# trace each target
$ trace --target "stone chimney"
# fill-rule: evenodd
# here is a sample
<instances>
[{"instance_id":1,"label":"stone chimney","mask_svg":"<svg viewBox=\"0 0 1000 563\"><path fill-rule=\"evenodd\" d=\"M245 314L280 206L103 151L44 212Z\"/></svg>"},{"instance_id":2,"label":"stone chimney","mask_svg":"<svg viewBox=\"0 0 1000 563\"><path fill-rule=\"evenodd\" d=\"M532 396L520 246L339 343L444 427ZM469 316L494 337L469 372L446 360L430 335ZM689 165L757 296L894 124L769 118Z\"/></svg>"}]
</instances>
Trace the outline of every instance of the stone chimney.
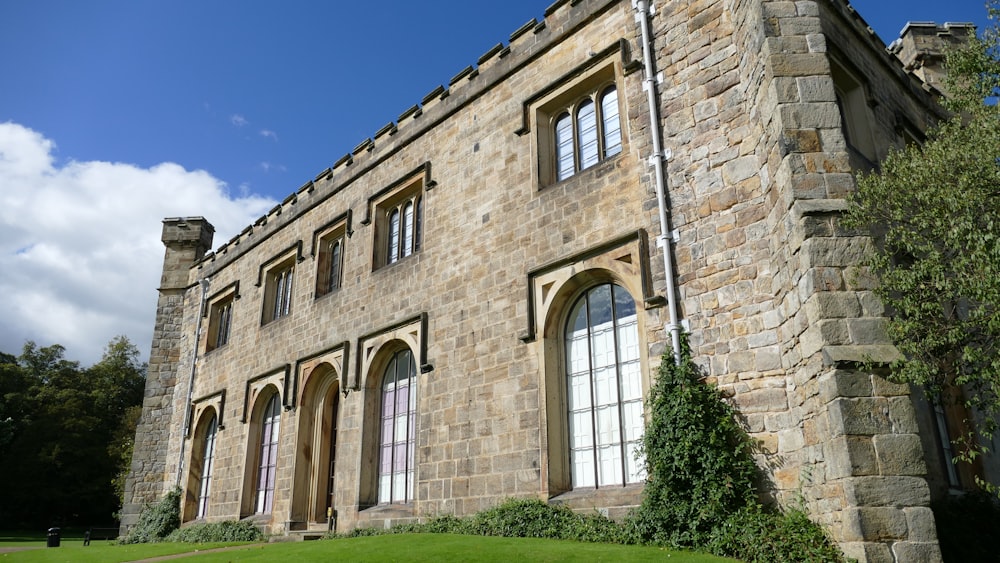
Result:
<instances>
[{"instance_id":1,"label":"stone chimney","mask_svg":"<svg viewBox=\"0 0 1000 563\"><path fill-rule=\"evenodd\" d=\"M947 50L960 47L975 36L976 28L973 23L946 23L940 26L933 22L908 22L901 32L900 37L887 48L900 59L907 70L913 73L930 86L942 93L946 92L944 80L947 73L944 67L944 56Z\"/></svg>"}]
</instances>

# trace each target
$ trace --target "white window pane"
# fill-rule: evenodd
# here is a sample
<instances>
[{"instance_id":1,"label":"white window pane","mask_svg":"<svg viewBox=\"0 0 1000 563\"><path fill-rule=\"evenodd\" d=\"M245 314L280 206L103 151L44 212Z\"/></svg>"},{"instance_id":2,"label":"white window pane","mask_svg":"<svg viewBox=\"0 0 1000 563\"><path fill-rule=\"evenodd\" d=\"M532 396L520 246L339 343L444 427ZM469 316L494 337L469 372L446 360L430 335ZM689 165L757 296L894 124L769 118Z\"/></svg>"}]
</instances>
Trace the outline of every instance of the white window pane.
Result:
<instances>
[{"instance_id":1,"label":"white window pane","mask_svg":"<svg viewBox=\"0 0 1000 563\"><path fill-rule=\"evenodd\" d=\"M620 430L617 405L603 407L599 407L596 412L598 445L607 445L620 443Z\"/></svg>"},{"instance_id":2,"label":"white window pane","mask_svg":"<svg viewBox=\"0 0 1000 563\"><path fill-rule=\"evenodd\" d=\"M590 487L595 486L594 469L593 463L594 455L593 450L573 451L572 472L573 487Z\"/></svg>"},{"instance_id":3,"label":"white window pane","mask_svg":"<svg viewBox=\"0 0 1000 563\"><path fill-rule=\"evenodd\" d=\"M573 143L572 122L568 113L562 115L556 120L555 129L556 156L557 170L557 180L562 180L573 175L574 171L574 150Z\"/></svg>"},{"instance_id":4,"label":"white window pane","mask_svg":"<svg viewBox=\"0 0 1000 563\"><path fill-rule=\"evenodd\" d=\"M599 485L618 484L623 482L622 471L621 449L617 446L607 446L598 448L599 466Z\"/></svg>"},{"instance_id":5,"label":"white window pane","mask_svg":"<svg viewBox=\"0 0 1000 563\"><path fill-rule=\"evenodd\" d=\"M414 224L413 219L414 207L412 202L407 202L404 207L403 216L403 224L401 231L403 234L403 242L402 255L405 256L412 254L414 237Z\"/></svg>"},{"instance_id":6,"label":"white window pane","mask_svg":"<svg viewBox=\"0 0 1000 563\"><path fill-rule=\"evenodd\" d=\"M625 421L624 420L625 441L634 441L640 439L644 431L643 406L641 401L628 402L622 405Z\"/></svg>"},{"instance_id":7,"label":"white window pane","mask_svg":"<svg viewBox=\"0 0 1000 563\"><path fill-rule=\"evenodd\" d=\"M601 103L603 127L604 145L604 158L612 156L621 152L622 146L621 128L619 114L617 93L614 88L610 88L603 93Z\"/></svg>"},{"instance_id":8,"label":"white window pane","mask_svg":"<svg viewBox=\"0 0 1000 563\"><path fill-rule=\"evenodd\" d=\"M594 375L595 381L594 381L596 401L597 406L615 404L618 402L617 381L617 374L614 366L596 371Z\"/></svg>"},{"instance_id":9,"label":"white window pane","mask_svg":"<svg viewBox=\"0 0 1000 563\"><path fill-rule=\"evenodd\" d=\"M580 168L584 169L597 163L598 161L598 150L597 125L595 107L592 101L587 100L579 107L577 115L577 129L580 143L579 154Z\"/></svg>"},{"instance_id":10,"label":"white window pane","mask_svg":"<svg viewBox=\"0 0 1000 563\"><path fill-rule=\"evenodd\" d=\"M379 482L379 486L378 503L387 503L391 502L391 496L390 498L391 488L390 475L386 474L387 475L380 475Z\"/></svg>"},{"instance_id":11,"label":"white window pane","mask_svg":"<svg viewBox=\"0 0 1000 563\"><path fill-rule=\"evenodd\" d=\"M392 494L392 502L404 502L407 500L405 496L406 490L407 474L404 472L392 474L392 485L393 489Z\"/></svg>"},{"instance_id":12,"label":"white window pane","mask_svg":"<svg viewBox=\"0 0 1000 563\"><path fill-rule=\"evenodd\" d=\"M591 415L590 409L579 412L573 412L570 416L570 442L571 448L578 449L591 447L593 444L593 433Z\"/></svg>"},{"instance_id":13,"label":"white window pane","mask_svg":"<svg viewBox=\"0 0 1000 563\"><path fill-rule=\"evenodd\" d=\"M568 382L569 394L568 392L569 408L573 410L591 407L591 395L589 373L576 376L571 376Z\"/></svg>"},{"instance_id":14,"label":"white window pane","mask_svg":"<svg viewBox=\"0 0 1000 563\"><path fill-rule=\"evenodd\" d=\"M622 384L621 395L621 400L625 401L642 399L641 369L638 361L634 361L620 366Z\"/></svg>"},{"instance_id":15,"label":"white window pane","mask_svg":"<svg viewBox=\"0 0 1000 563\"><path fill-rule=\"evenodd\" d=\"M400 239L400 215L398 210L394 210L389 214L388 237L387 263L394 263L398 258Z\"/></svg>"}]
</instances>

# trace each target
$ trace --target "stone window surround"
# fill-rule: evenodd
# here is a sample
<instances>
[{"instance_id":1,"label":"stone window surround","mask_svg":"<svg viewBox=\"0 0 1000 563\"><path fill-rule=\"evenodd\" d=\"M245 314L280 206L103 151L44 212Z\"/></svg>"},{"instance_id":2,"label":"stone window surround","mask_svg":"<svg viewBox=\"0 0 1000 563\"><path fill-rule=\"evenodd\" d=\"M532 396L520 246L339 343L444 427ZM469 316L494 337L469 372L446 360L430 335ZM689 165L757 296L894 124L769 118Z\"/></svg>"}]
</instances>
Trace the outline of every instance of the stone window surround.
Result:
<instances>
[{"instance_id":1,"label":"stone window surround","mask_svg":"<svg viewBox=\"0 0 1000 563\"><path fill-rule=\"evenodd\" d=\"M342 287L343 283L346 241L354 234L351 227L352 213L349 209L313 232L310 254L316 262L315 299L334 293ZM341 245L340 266L339 270L340 278L335 284L331 284L330 275L330 258L329 244L337 239L341 239Z\"/></svg>"},{"instance_id":2,"label":"stone window surround","mask_svg":"<svg viewBox=\"0 0 1000 563\"><path fill-rule=\"evenodd\" d=\"M181 501L182 522L203 518L198 515L198 508L204 465L205 441L207 437L207 425L214 416L217 422L215 442L217 451L218 439L218 433L224 430L222 414L224 410L225 398L225 389L193 401L193 407L191 411L191 420L198 423L189 425L189 432L185 439L192 439L192 444L186 461L187 473L187 478Z\"/></svg>"},{"instance_id":3,"label":"stone window surround","mask_svg":"<svg viewBox=\"0 0 1000 563\"><path fill-rule=\"evenodd\" d=\"M357 345L357 356L355 376L350 385L352 389L363 393L362 442L362 463L358 494L358 506L363 510L379 512L388 510L394 513L410 514L414 503L382 505L377 504L377 472L380 412L383 373L389 361L396 352L404 348L409 348L417 367L416 400L419 415L420 393L426 386L429 374L434 368L427 361L428 314L422 313L359 337ZM419 480L419 464L416 465L414 482L415 490ZM419 443L419 417L417 415L415 434Z\"/></svg>"},{"instance_id":4,"label":"stone window surround","mask_svg":"<svg viewBox=\"0 0 1000 563\"><path fill-rule=\"evenodd\" d=\"M862 158L865 167L874 168L878 160L871 125L872 120L871 109L878 105L869 88L864 74L852 65L847 57L832 47L827 51L838 109L841 113L844 138L849 150L854 156Z\"/></svg>"},{"instance_id":5,"label":"stone window surround","mask_svg":"<svg viewBox=\"0 0 1000 563\"><path fill-rule=\"evenodd\" d=\"M298 240L289 247L274 256L259 266L257 280L255 286L264 288L264 293L262 301L261 324L262 326L290 315L291 311L291 303L288 304L288 313L281 315L275 315L273 309L276 298L275 294L277 281L277 274L284 272L288 267L292 269L292 283L290 301L294 299L295 286L294 281L294 270L296 265L304 260L302 253L302 241Z\"/></svg>"},{"instance_id":6,"label":"stone window surround","mask_svg":"<svg viewBox=\"0 0 1000 563\"><path fill-rule=\"evenodd\" d=\"M225 286L209 296L202 312L203 317L208 316L208 328L203 347L206 354L223 347L228 344L232 334L232 319L235 307L235 301L241 298L239 287L241 283L237 280ZM228 333L223 344L218 344L218 334L223 308L226 304L230 305L229 316L226 328Z\"/></svg>"},{"instance_id":7,"label":"stone window surround","mask_svg":"<svg viewBox=\"0 0 1000 563\"><path fill-rule=\"evenodd\" d=\"M650 383L650 361L647 347L644 343L646 317L641 311L662 307L662 299L652 295L649 270L649 251L644 231L641 230L533 270L528 274L528 332L520 337L522 341L535 348L539 363L539 379L540 401L545 407L539 409L540 427L545 429L542 438L542 489L555 501L566 495L574 496L574 502L588 503L599 497L614 504L617 499L607 499L609 488L590 488L573 490L571 484L565 390L565 354L563 332L572 307L580 296L599 283L615 282L629 292L636 301L638 315L643 395L647 396ZM637 486L613 488L624 491L623 504L631 503Z\"/></svg>"},{"instance_id":8,"label":"stone window surround","mask_svg":"<svg viewBox=\"0 0 1000 563\"><path fill-rule=\"evenodd\" d=\"M601 157L597 165L614 160L616 156L626 152L628 146L626 98L620 78L641 68L641 62L631 59L630 44L624 39L620 39L599 52L590 54L590 58L540 91L525 100L522 110L522 126L514 132L521 137L535 129L536 134L530 136L532 144L531 155L536 159L534 168L537 175L536 180L538 188L542 188L560 182L556 178L556 149L554 137L554 120L569 108L573 108L586 97L592 97L597 102L602 91L613 85L617 89L622 142L621 151L616 155L606 158ZM563 182L579 174L583 170L577 170ZM575 113L571 116L575 122Z\"/></svg>"},{"instance_id":9,"label":"stone window surround","mask_svg":"<svg viewBox=\"0 0 1000 563\"><path fill-rule=\"evenodd\" d=\"M291 408L282 401L287 401L288 395L287 389L291 367L288 364L252 378L246 382L242 422L247 425L247 446L245 452L243 483L240 504L240 518L254 515L256 511L257 474L259 463L259 452L261 444L261 418L271 396L277 394L286 411ZM282 435L279 429L279 441Z\"/></svg>"},{"instance_id":10,"label":"stone window surround","mask_svg":"<svg viewBox=\"0 0 1000 563\"><path fill-rule=\"evenodd\" d=\"M350 347L347 341L300 359L296 362L291 389L293 394L289 402L298 412L295 431L296 442L295 449L296 464L291 491L292 498L291 521L309 526L317 522L325 522L330 481L329 470L331 460L335 459L340 406L338 395L344 387L344 380Z\"/></svg>"},{"instance_id":11,"label":"stone window surround","mask_svg":"<svg viewBox=\"0 0 1000 563\"><path fill-rule=\"evenodd\" d=\"M365 226L374 224L372 267L374 271L402 261L402 257L390 263L388 256L388 213L402 202L415 196L423 201L422 233L421 239L426 238L427 211L426 196L437 184L431 177L431 162L423 163L415 169L369 197L367 202L365 219L360 223ZM425 241L420 240L420 249Z\"/></svg>"}]
</instances>

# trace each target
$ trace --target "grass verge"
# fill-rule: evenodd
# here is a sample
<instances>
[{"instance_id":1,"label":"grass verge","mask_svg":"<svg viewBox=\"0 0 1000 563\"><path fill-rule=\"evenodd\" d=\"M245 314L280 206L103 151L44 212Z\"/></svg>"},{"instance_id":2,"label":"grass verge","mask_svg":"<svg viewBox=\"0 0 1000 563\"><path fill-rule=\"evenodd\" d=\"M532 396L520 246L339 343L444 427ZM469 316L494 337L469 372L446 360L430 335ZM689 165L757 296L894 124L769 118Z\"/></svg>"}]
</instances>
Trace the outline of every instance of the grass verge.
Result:
<instances>
[{"instance_id":1,"label":"grass verge","mask_svg":"<svg viewBox=\"0 0 1000 563\"><path fill-rule=\"evenodd\" d=\"M301 542L247 545L220 552L193 554L183 560L201 563L241 561L273 561L294 560L301 563L337 560L380 563L396 561L419 562L459 561L466 562L543 562L550 563L583 561L604 562L636 562L668 560L677 563L726 563L734 560L703 554L646 546L632 546L530 538L512 538L441 534L398 534L398 535ZM83 547L81 542L69 542L58 548L47 548L1 555L2 561L103 563L129 561L191 551L203 551L221 544L188 544L166 543L127 545L94 545Z\"/></svg>"}]
</instances>

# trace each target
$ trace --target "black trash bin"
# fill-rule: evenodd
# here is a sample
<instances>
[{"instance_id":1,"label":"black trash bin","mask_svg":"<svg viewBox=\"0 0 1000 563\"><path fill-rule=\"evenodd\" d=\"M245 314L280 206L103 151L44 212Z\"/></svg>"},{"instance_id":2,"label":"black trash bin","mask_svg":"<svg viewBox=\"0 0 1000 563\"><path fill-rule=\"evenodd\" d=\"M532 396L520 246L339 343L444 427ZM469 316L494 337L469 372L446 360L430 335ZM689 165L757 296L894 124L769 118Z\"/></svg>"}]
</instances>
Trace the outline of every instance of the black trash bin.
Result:
<instances>
[{"instance_id":1,"label":"black trash bin","mask_svg":"<svg viewBox=\"0 0 1000 563\"><path fill-rule=\"evenodd\" d=\"M47 541L47 547L60 547L60 528L56 527L48 528Z\"/></svg>"}]
</instances>

